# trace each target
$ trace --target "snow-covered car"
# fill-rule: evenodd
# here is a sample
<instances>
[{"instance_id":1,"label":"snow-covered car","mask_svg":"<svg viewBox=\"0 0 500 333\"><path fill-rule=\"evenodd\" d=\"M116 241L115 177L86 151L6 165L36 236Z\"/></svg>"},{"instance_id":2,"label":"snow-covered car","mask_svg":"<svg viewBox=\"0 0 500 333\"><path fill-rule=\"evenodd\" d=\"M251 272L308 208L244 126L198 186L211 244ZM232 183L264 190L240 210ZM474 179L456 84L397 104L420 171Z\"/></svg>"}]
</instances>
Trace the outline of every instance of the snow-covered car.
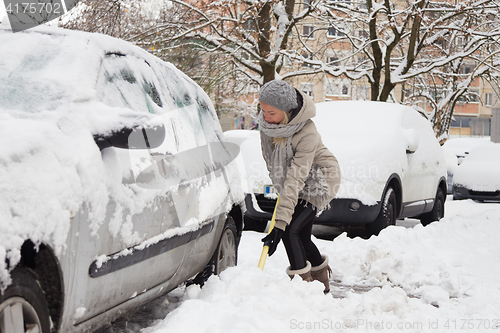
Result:
<instances>
[{"instance_id":1,"label":"snow-covered car","mask_svg":"<svg viewBox=\"0 0 500 333\"><path fill-rule=\"evenodd\" d=\"M447 140L442 147L447 150L455 154L458 160L457 165L461 164L463 160L470 152L474 148L479 146L493 144L489 139L483 138L462 137L460 138L451 138Z\"/></svg>"},{"instance_id":2,"label":"snow-covered car","mask_svg":"<svg viewBox=\"0 0 500 333\"><path fill-rule=\"evenodd\" d=\"M473 149L478 146L487 144L491 144L492 142L486 139L482 138L451 138L444 143L442 147L446 162L447 166L447 181L448 189L447 193L452 195L453 191L453 176L455 171L458 166L469 153Z\"/></svg>"},{"instance_id":3,"label":"snow-covered car","mask_svg":"<svg viewBox=\"0 0 500 333\"><path fill-rule=\"evenodd\" d=\"M389 225L394 225L397 219L412 217L420 219L422 224L426 225L443 217L447 190L446 178L447 174L445 161L441 147L435 137L429 121L412 108L390 103L359 101L317 103L317 115L313 119L325 145L338 159L341 169L341 183L337 196L330 202L331 208L322 212L315 220L315 224L334 226L342 228L358 228L366 230L370 234L376 234ZM270 180L260 149L260 140L258 131L249 131L253 134L240 134L238 130L225 132L226 140L239 144L246 168L245 181L247 185L245 227L259 231L267 230L278 194L273 191ZM241 137L248 137L241 143Z\"/></svg>"},{"instance_id":4,"label":"snow-covered car","mask_svg":"<svg viewBox=\"0 0 500 333\"><path fill-rule=\"evenodd\" d=\"M457 168L454 174L453 181L453 200L466 199L470 199L482 201L500 201L500 143L493 143L486 145L481 145L471 150L467 156Z\"/></svg>"},{"instance_id":5,"label":"snow-covered car","mask_svg":"<svg viewBox=\"0 0 500 333\"><path fill-rule=\"evenodd\" d=\"M242 229L244 206L244 194L238 183L239 176L233 163L238 147L225 142L215 111L209 98L197 84L170 64L129 43L108 36L44 27L40 27L15 34L2 26L0 35L0 333L38 332L88 332L108 323L125 312L168 292L186 281L201 282L211 274L236 264L238 245Z\"/></svg>"}]
</instances>

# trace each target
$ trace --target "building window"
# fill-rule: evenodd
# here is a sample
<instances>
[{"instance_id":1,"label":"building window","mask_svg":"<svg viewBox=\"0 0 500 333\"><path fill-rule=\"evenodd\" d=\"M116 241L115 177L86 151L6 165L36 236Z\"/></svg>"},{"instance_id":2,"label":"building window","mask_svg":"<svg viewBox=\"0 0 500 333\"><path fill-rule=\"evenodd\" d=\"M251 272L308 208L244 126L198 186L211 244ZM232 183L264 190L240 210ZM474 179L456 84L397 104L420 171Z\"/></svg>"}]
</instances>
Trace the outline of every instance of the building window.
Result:
<instances>
[{"instance_id":1,"label":"building window","mask_svg":"<svg viewBox=\"0 0 500 333\"><path fill-rule=\"evenodd\" d=\"M303 28L303 37L313 39L314 37L314 26L308 26L304 25Z\"/></svg>"},{"instance_id":2,"label":"building window","mask_svg":"<svg viewBox=\"0 0 500 333\"><path fill-rule=\"evenodd\" d=\"M340 37L345 36L345 33L344 33L340 30L334 27L330 27L328 30L328 36L331 37L336 37L336 36Z\"/></svg>"},{"instance_id":3,"label":"building window","mask_svg":"<svg viewBox=\"0 0 500 333\"><path fill-rule=\"evenodd\" d=\"M313 54L311 53L304 53L305 54L302 54L303 59L304 57L304 61L311 60L313 60ZM311 68L313 67L313 65L305 62L303 62L302 65L302 67L306 67Z\"/></svg>"},{"instance_id":4,"label":"building window","mask_svg":"<svg viewBox=\"0 0 500 333\"><path fill-rule=\"evenodd\" d=\"M302 89L301 89L303 93L307 95L312 97L313 95L313 84L311 83L302 83L301 86Z\"/></svg>"},{"instance_id":5,"label":"building window","mask_svg":"<svg viewBox=\"0 0 500 333\"><path fill-rule=\"evenodd\" d=\"M241 54L241 59L248 61L255 62L256 60L257 59L250 54L250 53L243 51Z\"/></svg>"},{"instance_id":6,"label":"building window","mask_svg":"<svg viewBox=\"0 0 500 333\"><path fill-rule=\"evenodd\" d=\"M474 103L479 103L480 99L479 89L475 88L471 89L471 94L469 96L469 102Z\"/></svg>"},{"instance_id":7,"label":"building window","mask_svg":"<svg viewBox=\"0 0 500 333\"><path fill-rule=\"evenodd\" d=\"M472 73L474 69L474 65L470 64L466 64L461 67L461 73L464 74L468 74Z\"/></svg>"},{"instance_id":8,"label":"building window","mask_svg":"<svg viewBox=\"0 0 500 333\"><path fill-rule=\"evenodd\" d=\"M492 104L492 93L485 93L485 105L487 106L491 106Z\"/></svg>"},{"instance_id":9,"label":"building window","mask_svg":"<svg viewBox=\"0 0 500 333\"><path fill-rule=\"evenodd\" d=\"M350 92L350 84L348 80L339 80L329 79L327 83L326 90L326 95L333 96L349 96Z\"/></svg>"},{"instance_id":10,"label":"building window","mask_svg":"<svg viewBox=\"0 0 500 333\"><path fill-rule=\"evenodd\" d=\"M338 57L329 57L328 59L328 63L331 65L333 65L337 63L338 61Z\"/></svg>"},{"instance_id":11,"label":"building window","mask_svg":"<svg viewBox=\"0 0 500 333\"><path fill-rule=\"evenodd\" d=\"M363 30L359 30L358 33L358 37L368 39L369 37L369 33L367 31Z\"/></svg>"},{"instance_id":12,"label":"building window","mask_svg":"<svg viewBox=\"0 0 500 333\"><path fill-rule=\"evenodd\" d=\"M339 7L344 6L351 5L351 0L331 0L327 1L328 4L335 7Z\"/></svg>"},{"instance_id":13,"label":"building window","mask_svg":"<svg viewBox=\"0 0 500 333\"><path fill-rule=\"evenodd\" d=\"M304 7L304 9L309 9L309 8L311 4L311 0L305 0L303 1Z\"/></svg>"}]
</instances>

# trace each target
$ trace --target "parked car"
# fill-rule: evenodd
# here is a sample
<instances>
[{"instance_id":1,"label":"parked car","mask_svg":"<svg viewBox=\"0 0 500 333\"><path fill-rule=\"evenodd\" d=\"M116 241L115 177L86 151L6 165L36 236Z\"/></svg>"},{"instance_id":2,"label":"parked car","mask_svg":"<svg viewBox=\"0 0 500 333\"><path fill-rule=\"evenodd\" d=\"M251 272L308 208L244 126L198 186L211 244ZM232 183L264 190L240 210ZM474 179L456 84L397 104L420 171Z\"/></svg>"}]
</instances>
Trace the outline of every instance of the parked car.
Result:
<instances>
[{"instance_id":1,"label":"parked car","mask_svg":"<svg viewBox=\"0 0 500 333\"><path fill-rule=\"evenodd\" d=\"M500 143L495 144L481 145L471 150L468 155L456 169L453 179L453 200L470 199L482 201L500 201Z\"/></svg>"},{"instance_id":2,"label":"parked car","mask_svg":"<svg viewBox=\"0 0 500 333\"><path fill-rule=\"evenodd\" d=\"M482 138L451 138L444 143L442 147L446 162L447 166L447 183L448 187L447 191L448 195L453 193L453 176L455 171L458 166L469 153L473 149L478 146L487 144L491 144L492 142L486 139Z\"/></svg>"},{"instance_id":3,"label":"parked car","mask_svg":"<svg viewBox=\"0 0 500 333\"><path fill-rule=\"evenodd\" d=\"M443 217L447 190L446 179L446 165L441 148L427 119L411 108L391 103L353 101L343 102L317 103L317 115L313 119L325 145L338 158L342 175L341 185L337 197L330 202L331 208L322 212L315 220L315 224L332 226L349 229L354 228L365 230L370 234L376 234L389 225L394 225L397 219L408 217L419 218L424 226ZM245 162L247 190L246 200L245 227L259 231L266 231L278 196L273 189L260 149L259 133L255 131L247 135L247 139L241 142L241 138L245 136L237 131L225 132L226 140L238 143Z\"/></svg>"},{"instance_id":4,"label":"parked car","mask_svg":"<svg viewBox=\"0 0 500 333\"><path fill-rule=\"evenodd\" d=\"M244 195L236 180L240 178L233 163L238 147L225 142L215 111L208 97L197 84L170 64L129 43L107 36L47 27L40 27L15 34L2 26L0 30L1 57L0 62L0 172L0 333L38 332L88 332L108 323L125 312L168 292L188 280L200 283L212 273L218 273L237 262L237 249L243 225Z\"/></svg>"},{"instance_id":5,"label":"parked car","mask_svg":"<svg viewBox=\"0 0 500 333\"><path fill-rule=\"evenodd\" d=\"M463 137L458 138L450 138L444 143L442 147L456 155L458 161L457 165L461 164L463 160L470 152L473 148L483 145L488 145L493 143L489 139L483 138Z\"/></svg>"}]
</instances>

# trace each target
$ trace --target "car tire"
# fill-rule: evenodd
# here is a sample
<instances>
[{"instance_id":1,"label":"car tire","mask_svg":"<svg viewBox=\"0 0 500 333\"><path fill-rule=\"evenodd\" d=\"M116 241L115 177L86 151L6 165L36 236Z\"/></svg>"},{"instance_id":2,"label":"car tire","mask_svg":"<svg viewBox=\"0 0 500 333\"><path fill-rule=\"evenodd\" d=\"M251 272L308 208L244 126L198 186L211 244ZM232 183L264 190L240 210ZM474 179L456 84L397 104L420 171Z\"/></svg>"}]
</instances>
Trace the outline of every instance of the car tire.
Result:
<instances>
[{"instance_id":1,"label":"car tire","mask_svg":"<svg viewBox=\"0 0 500 333\"><path fill-rule=\"evenodd\" d=\"M444 217L444 207L445 199L444 194L441 188L439 188L436 195L433 208L432 211L429 212L421 215L420 219L422 226L426 226L431 223L439 220Z\"/></svg>"},{"instance_id":2,"label":"car tire","mask_svg":"<svg viewBox=\"0 0 500 333\"><path fill-rule=\"evenodd\" d=\"M237 265L237 245L236 241L237 237L237 231L235 223L232 217L228 216L224 227L223 232L216 250L211 260L214 266L214 274L218 275L227 268L232 267Z\"/></svg>"},{"instance_id":3,"label":"car tire","mask_svg":"<svg viewBox=\"0 0 500 333\"><path fill-rule=\"evenodd\" d=\"M189 285L194 283L203 286L204 284L212 274L218 275L227 268L237 265L237 232L236 225L232 217L228 216L225 223L223 231L216 249L211 259L203 271L198 274L192 281L188 282Z\"/></svg>"},{"instance_id":4,"label":"car tire","mask_svg":"<svg viewBox=\"0 0 500 333\"><path fill-rule=\"evenodd\" d=\"M383 198L382 206L378 215L375 221L367 225L367 230L370 235L378 235L381 230L391 225L395 225L397 216L397 211L396 213L397 206L396 195L393 189L390 186L386 191Z\"/></svg>"},{"instance_id":5,"label":"car tire","mask_svg":"<svg viewBox=\"0 0 500 333\"><path fill-rule=\"evenodd\" d=\"M50 323L49 312L44 293L41 287L31 274L25 269L21 267L17 267L11 273L12 282L0 296L0 332L4 333L18 333L31 332L50 333ZM11 319L16 316L16 320Z\"/></svg>"}]
</instances>

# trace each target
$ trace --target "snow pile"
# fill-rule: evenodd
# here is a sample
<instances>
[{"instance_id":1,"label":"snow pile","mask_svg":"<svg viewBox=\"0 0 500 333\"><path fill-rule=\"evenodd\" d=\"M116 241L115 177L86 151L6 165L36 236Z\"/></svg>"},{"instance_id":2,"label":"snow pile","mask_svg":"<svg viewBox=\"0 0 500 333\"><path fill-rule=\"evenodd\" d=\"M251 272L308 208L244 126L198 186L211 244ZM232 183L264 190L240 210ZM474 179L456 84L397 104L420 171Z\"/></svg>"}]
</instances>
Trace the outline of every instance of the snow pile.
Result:
<instances>
[{"instance_id":1,"label":"snow pile","mask_svg":"<svg viewBox=\"0 0 500 333\"><path fill-rule=\"evenodd\" d=\"M211 277L204 287L190 286L184 292L184 302L156 326L143 330L144 333L189 332L288 332L296 330L310 332L348 332L357 331L368 332L391 331L420 332L465 331L478 332L500 327L498 312L500 305L500 246L496 236L500 231L500 206L493 204L478 204L471 201L453 201L446 204L447 217L440 222L424 227L418 225L414 228L390 227L368 240L350 239L342 235L332 242L316 240L321 252L329 256L335 279L342 281L331 286L334 295L341 285L353 286L357 291L347 289L341 299L322 294L322 286L319 282L306 283L297 278L290 281L284 272L288 262L282 244L272 257L268 258L263 273L256 267L262 246L260 240L262 234L247 231L243 234L238 266L227 270L219 277Z\"/></svg>"},{"instance_id":2,"label":"snow pile","mask_svg":"<svg viewBox=\"0 0 500 333\"><path fill-rule=\"evenodd\" d=\"M453 179L453 183L478 191L489 191L494 192L500 190L500 144L490 144L486 145L482 145L472 149L469 154L456 169Z\"/></svg>"}]
</instances>

